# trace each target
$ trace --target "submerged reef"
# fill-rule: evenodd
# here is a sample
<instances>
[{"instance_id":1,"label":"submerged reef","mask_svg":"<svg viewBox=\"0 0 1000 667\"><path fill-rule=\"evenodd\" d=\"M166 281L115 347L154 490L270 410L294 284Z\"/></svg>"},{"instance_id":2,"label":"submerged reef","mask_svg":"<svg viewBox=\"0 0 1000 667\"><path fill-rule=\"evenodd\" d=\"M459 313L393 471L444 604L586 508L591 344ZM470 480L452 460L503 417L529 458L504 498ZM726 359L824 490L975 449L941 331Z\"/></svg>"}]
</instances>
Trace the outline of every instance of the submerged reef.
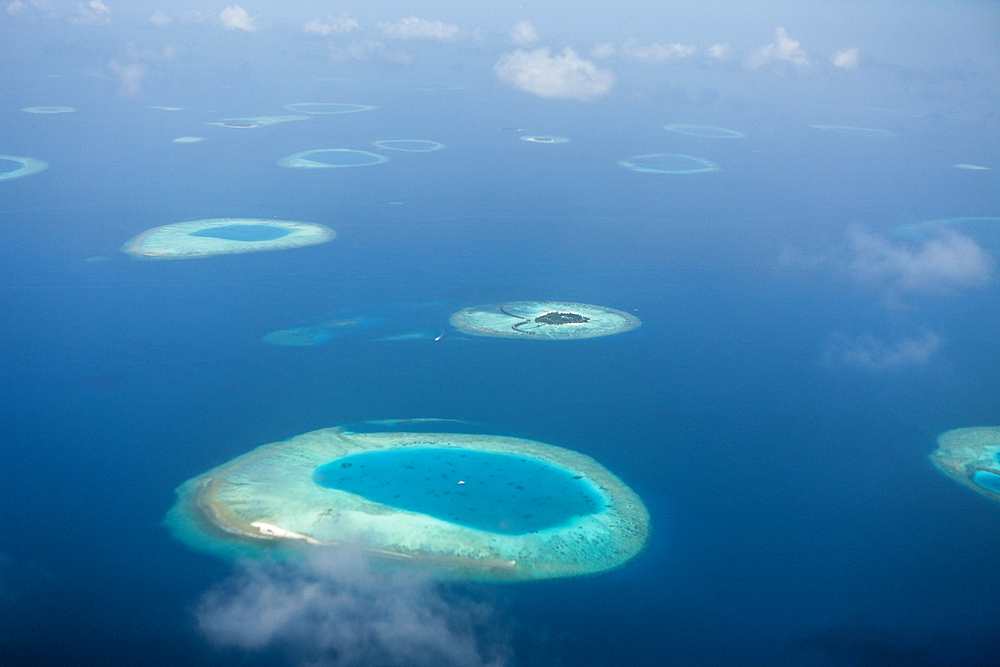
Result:
<instances>
[{"instance_id":1,"label":"submerged reef","mask_svg":"<svg viewBox=\"0 0 1000 667\"><path fill-rule=\"evenodd\" d=\"M619 165L634 171L648 173L681 174L689 174L713 172L719 170L718 165L706 159L680 154L651 154L634 156L618 162Z\"/></svg>"},{"instance_id":2,"label":"submerged reef","mask_svg":"<svg viewBox=\"0 0 1000 667\"><path fill-rule=\"evenodd\" d=\"M46 162L32 158L7 155L0 155L0 180L6 180L30 175L41 172L49 166ZM20 165L20 167L12 170L5 170L7 166L6 162L13 162Z\"/></svg>"},{"instance_id":3,"label":"submerged reef","mask_svg":"<svg viewBox=\"0 0 1000 667\"><path fill-rule=\"evenodd\" d=\"M35 106L29 107L22 108L22 111L35 114L52 114L71 113L76 112L76 109L68 106Z\"/></svg>"},{"instance_id":4,"label":"submerged reef","mask_svg":"<svg viewBox=\"0 0 1000 667\"><path fill-rule=\"evenodd\" d=\"M691 136L710 138L720 138L725 139L744 138L745 134L734 130L713 126L685 124L669 124L663 126L663 129L674 132Z\"/></svg>"},{"instance_id":5,"label":"submerged reef","mask_svg":"<svg viewBox=\"0 0 1000 667\"><path fill-rule=\"evenodd\" d=\"M177 223L154 228L141 233L124 244L122 251L135 257L149 259L181 259L206 257L214 255L285 249L319 244L335 239L336 232L320 224L303 222L263 219L221 218Z\"/></svg>"},{"instance_id":6,"label":"submerged reef","mask_svg":"<svg viewBox=\"0 0 1000 667\"><path fill-rule=\"evenodd\" d=\"M929 457L938 470L953 480L994 501L1000 502L1000 427L971 427L952 430L940 435L937 440L938 447Z\"/></svg>"},{"instance_id":7,"label":"submerged reef","mask_svg":"<svg viewBox=\"0 0 1000 667\"><path fill-rule=\"evenodd\" d=\"M972 237L978 243L987 249L995 252L1000 251L1000 217L981 216L977 217L959 217L909 223L897 226L892 230L895 235L908 240L922 243L933 239L950 230Z\"/></svg>"},{"instance_id":8,"label":"submerged reef","mask_svg":"<svg viewBox=\"0 0 1000 667\"><path fill-rule=\"evenodd\" d=\"M191 547L228 558L255 556L293 558L311 548L360 544L374 562L427 569L436 576L482 580L519 581L566 577L605 571L622 565L644 550L649 534L649 515L640 498L616 476L585 454L525 439L465 433L357 432L331 427L303 434L286 441L265 445L190 480L177 489L178 500L164 521L176 537Z\"/></svg>"},{"instance_id":9,"label":"submerged reef","mask_svg":"<svg viewBox=\"0 0 1000 667\"><path fill-rule=\"evenodd\" d=\"M208 125L239 129L250 129L272 125L285 122L309 120L309 116L284 115L286 116L265 116L242 118L232 118L224 119L220 122L209 122Z\"/></svg>"},{"instance_id":10,"label":"submerged reef","mask_svg":"<svg viewBox=\"0 0 1000 667\"><path fill-rule=\"evenodd\" d=\"M826 125L812 124L811 127L816 129L855 136L864 137L892 137L899 136L894 132L880 129L856 127L852 126Z\"/></svg>"},{"instance_id":11,"label":"submerged reef","mask_svg":"<svg viewBox=\"0 0 1000 667\"><path fill-rule=\"evenodd\" d=\"M359 167L376 165L390 161L387 157L370 152L339 148L319 149L300 152L280 159L277 164L282 167L311 169L330 168ZM322 155L323 160L311 159Z\"/></svg>"},{"instance_id":12,"label":"submerged reef","mask_svg":"<svg viewBox=\"0 0 1000 667\"><path fill-rule=\"evenodd\" d=\"M286 110L313 115L321 115L350 113L376 109L378 107L357 104L339 103L294 103L283 106Z\"/></svg>"},{"instance_id":13,"label":"submerged reef","mask_svg":"<svg viewBox=\"0 0 1000 667\"><path fill-rule=\"evenodd\" d=\"M415 140L407 139L405 140L381 140L372 142L372 145L382 149L409 152L430 152L440 150L446 147L442 144L437 142L426 140Z\"/></svg>"},{"instance_id":14,"label":"submerged reef","mask_svg":"<svg viewBox=\"0 0 1000 667\"><path fill-rule=\"evenodd\" d=\"M543 301L517 301L494 306L480 306L467 308L454 313L450 319L451 324L461 331L474 335L519 338L531 338L541 340L560 340L590 338L622 333L639 327L641 323L638 318L622 311L595 305L565 302Z\"/></svg>"},{"instance_id":15,"label":"submerged reef","mask_svg":"<svg viewBox=\"0 0 1000 667\"><path fill-rule=\"evenodd\" d=\"M267 334L262 338L263 342L273 345L295 347L315 346L325 343L345 330L360 326L364 323L363 317L351 319L327 321L314 326L292 328L274 331Z\"/></svg>"}]
</instances>

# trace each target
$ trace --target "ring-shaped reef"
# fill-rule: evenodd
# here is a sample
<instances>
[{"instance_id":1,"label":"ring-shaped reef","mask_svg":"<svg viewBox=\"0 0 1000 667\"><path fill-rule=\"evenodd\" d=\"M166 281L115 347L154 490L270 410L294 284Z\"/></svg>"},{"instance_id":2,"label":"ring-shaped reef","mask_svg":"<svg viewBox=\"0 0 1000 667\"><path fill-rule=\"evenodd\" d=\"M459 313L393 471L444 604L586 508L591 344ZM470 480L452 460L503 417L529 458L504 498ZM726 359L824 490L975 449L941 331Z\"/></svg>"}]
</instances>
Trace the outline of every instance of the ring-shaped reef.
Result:
<instances>
[{"instance_id":1,"label":"ring-shaped reef","mask_svg":"<svg viewBox=\"0 0 1000 667\"><path fill-rule=\"evenodd\" d=\"M990 167L983 166L963 163L953 165L954 168L971 171L985 171L990 170Z\"/></svg>"},{"instance_id":2,"label":"ring-shaped reef","mask_svg":"<svg viewBox=\"0 0 1000 667\"><path fill-rule=\"evenodd\" d=\"M219 122L209 122L208 125L238 129L252 129L287 122L309 120L309 116L285 115L283 116L264 116L241 118L232 118L224 119Z\"/></svg>"},{"instance_id":3,"label":"ring-shaped reef","mask_svg":"<svg viewBox=\"0 0 1000 667\"><path fill-rule=\"evenodd\" d=\"M175 536L190 547L228 558L267 556L290 559L312 548L360 544L373 561L425 568L436 576L499 581L522 581L585 575L619 567L643 551L649 536L649 515L641 499L620 479L590 457L571 450L520 438L465 433L365 432L328 428L299 435L287 441L264 445L184 483L177 490L178 499L164 521Z\"/></svg>"},{"instance_id":4,"label":"ring-shaped reef","mask_svg":"<svg viewBox=\"0 0 1000 667\"><path fill-rule=\"evenodd\" d=\"M332 229L314 223L266 219L220 218L176 223L150 229L131 239L123 245L122 251L137 258L152 259L183 259L268 250L279 250L320 244L334 239L337 235Z\"/></svg>"},{"instance_id":5,"label":"ring-shaped reef","mask_svg":"<svg viewBox=\"0 0 1000 667\"><path fill-rule=\"evenodd\" d=\"M950 430L940 435L937 440L938 447L930 456L931 461L940 472L960 484L996 502L1000 502L1000 427L972 427Z\"/></svg>"},{"instance_id":6,"label":"ring-shaped reef","mask_svg":"<svg viewBox=\"0 0 1000 667\"><path fill-rule=\"evenodd\" d=\"M49 166L46 162L34 158L5 155L0 155L0 180L6 180L30 175L41 172ZM12 170L2 170L7 166L5 162L12 162L21 165L17 168Z\"/></svg>"},{"instance_id":7,"label":"ring-shaped reef","mask_svg":"<svg viewBox=\"0 0 1000 667\"><path fill-rule=\"evenodd\" d=\"M521 140L534 143L551 144L560 144L569 142L570 140L566 137L546 135L526 135L520 137Z\"/></svg>"},{"instance_id":8,"label":"ring-shaped reef","mask_svg":"<svg viewBox=\"0 0 1000 667\"><path fill-rule=\"evenodd\" d=\"M617 161L619 165L634 171L646 173L689 174L714 172L720 170L718 165L706 159L680 154L651 154L634 156L625 160Z\"/></svg>"},{"instance_id":9,"label":"ring-shaped reef","mask_svg":"<svg viewBox=\"0 0 1000 667\"><path fill-rule=\"evenodd\" d=\"M466 308L453 314L450 319L451 324L460 331L473 335L542 340L567 340L599 337L626 332L642 325L637 317L615 309L588 304L553 301L518 301L495 305L489 305Z\"/></svg>"},{"instance_id":10,"label":"ring-shaped reef","mask_svg":"<svg viewBox=\"0 0 1000 667\"><path fill-rule=\"evenodd\" d=\"M669 124L663 126L663 129L681 134L698 137L728 139L744 138L746 135L737 131L714 126L686 124Z\"/></svg>"},{"instance_id":11,"label":"ring-shaped reef","mask_svg":"<svg viewBox=\"0 0 1000 667\"><path fill-rule=\"evenodd\" d=\"M811 124L812 128L848 135L864 137L893 137L898 136L897 133L891 131L872 128L866 128L850 126Z\"/></svg>"},{"instance_id":12,"label":"ring-shaped reef","mask_svg":"<svg viewBox=\"0 0 1000 667\"><path fill-rule=\"evenodd\" d=\"M374 166L389 161L388 157L365 151L341 148L334 148L330 149L318 149L300 152L280 159L277 164L282 167L312 169ZM325 161L311 159L311 156L318 156L323 155Z\"/></svg>"},{"instance_id":13,"label":"ring-shaped reef","mask_svg":"<svg viewBox=\"0 0 1000 667\"><path fill-rule=\"evenodd\" d=\"M22 111L35 114L52 114L71 113L76 112L76 109L68 106L35 106L29 107L22 108Z\"/></svg>"},{"instance_id":14,"label":"ring-shaped reef","mask_svg":"<svg viewBox=\"0 0 1000 667\"><path fill-rule=\"evenodd\" d=\"M296 103L284 105L285 110L313 115L326 115L358 112L376 109L378 107L357 104L337 103Z\"/></svg>"},{"instance_id":15,"label":"ring-shaped reef","mask_svg":"<svg viewBox=\"0 0 1000 667\"><path fill-rule=\"evenodd\" d=\"M380 140L372 142L372 145L380 149L410 152L430 152L443 149L446 146L437 142L426 140Z\"/></svg>"}]
</instances>

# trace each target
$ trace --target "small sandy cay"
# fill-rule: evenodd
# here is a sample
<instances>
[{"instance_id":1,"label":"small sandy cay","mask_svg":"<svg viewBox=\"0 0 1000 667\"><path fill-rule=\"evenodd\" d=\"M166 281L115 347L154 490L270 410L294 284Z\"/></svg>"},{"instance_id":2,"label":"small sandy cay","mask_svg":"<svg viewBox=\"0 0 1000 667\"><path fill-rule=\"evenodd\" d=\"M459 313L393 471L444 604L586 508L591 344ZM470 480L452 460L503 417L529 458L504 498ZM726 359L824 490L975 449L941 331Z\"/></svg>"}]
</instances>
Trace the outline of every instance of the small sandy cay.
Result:
<instances>
[{"instance_id":1,"label":"small sandy cay","mask_svg":"<svg viewBox=\"0 0 1000 667\"><path fill-rule=\"evenodd\" d=\"M606 307L579 303L551 301L517 301L498 305L489 305L466 308L453 314L450 319L452 325L461 331L472 335L543 340L562 340L592 338L621 333L637 328L641 324L638 318L625 312Z\"/></svg>"},{"instance_id":2,"label":"small sandy cay","mask_svg":"<svg viewBox=\"0 0 1000 667\"><path fill-rule=\"evenodd\" d=\"M956 482L996 502L1000 502L1000 427L971 427L957 429L945 432L938 437L938 448L929 457L938 470Z\"/></svg>"},{"instance_id":3,"label":"small sandy cay","mask_svg":"<svg viewBox=\"0 0 1000 667\"><path fill-rule=\"evenodd\" d=\"M222 218L199 220L172 224L154 228L141 233L124 244L121 250L134 257L144 259L184 259L270 250L281 250L325 243L335 238L337 233L322 225L304 222L263 219Z\"/></svg>"}]
</instances>

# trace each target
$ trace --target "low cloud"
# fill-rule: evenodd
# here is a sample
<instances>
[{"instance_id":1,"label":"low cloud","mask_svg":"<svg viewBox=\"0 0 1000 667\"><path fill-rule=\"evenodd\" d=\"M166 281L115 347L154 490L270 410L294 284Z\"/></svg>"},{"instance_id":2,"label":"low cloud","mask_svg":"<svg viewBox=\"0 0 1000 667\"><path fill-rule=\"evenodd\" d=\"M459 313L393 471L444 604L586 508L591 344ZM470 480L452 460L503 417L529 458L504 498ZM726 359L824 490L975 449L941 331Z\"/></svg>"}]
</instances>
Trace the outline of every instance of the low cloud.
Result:
<instances>
[{"instance_id":1,"label":"low cloud","mask_svg":"<svg viewBox=\"0 0 1000 667\"><path fill-rule=\"evenodd\" d=\"M591 61L582 59L571 49L566 47L560 55L551 56L548 47L530 51L519 50L503 55L494 66L494 71L499 79L521 90L547 98L560 98L590 101L607 94L616 81L613 71L597 68Z\"/></svg>"},{"instance_id":2,"label":"low cloud","mask_svg":"<svg viewBox=\"0 0 1000 667\"><path fill-rule=\"evenodd\" d=\"M125 96L131 96L137 94L140 90L148 72L148 68L145 64L137 63L123 64L116 60L114 60L108 63L107 68L119 79L121 86L119 90L119 94Z\"/></svg>"},{"instance_id":3,"label":"low cloud","mask_svg":"<svg viewBox=\"0 0 1000 667\"><path fill-rule=\"evenodd\" d=\"M520 45L524 45L536 42L539 38L537 31L531 23L527 21L522 21L513 28L510 36L512 41L516 44Z\"/></svg>"},{"instance_id":4,"label":"low cloud","mask_svg":"<svg viewBox=\"0 0 1000 667\"><path fill-rule=\"evenodd\" d=\"M846 70L855 70L858 66L859 51L855 48L851 48L838 51L831 56L831 62L835 67Z\"/></svg>"},{"instance_id":5,"label":"low cloud","mask_svg":"<svg viewBox=\"0 0 1000 667\"><path fill-rule=\"evenodd\" d=\"M661 63L669 60L694 56L697 52L696 47L682 45L678 43L673 44L654 44L647 46L627 45L622 48L622 52L625 56L642 62L653 63Z\"/></svg>"},{"instance_id":6,"label":"low cloud","mask_svg":"<svg viewBox=\"0 0 1000 667\"><path fill-rule=\"evenodd\" d=\"M810 64L810 60L807 53L799 47L801 43L788 37L784 27L777 27L775 31L775 41L756 50L745 62L745 66L750 69L758 69L762 67L789 64L798 67L804 67Z\"/></svg>"},{"instance_id":7,"label":"low cloud","mask_svg":"<svg viewBox=\"0 0 1000 667\"><path fill-rule=\"evenodd\" d=\"M15 0L6 5L6 13L13 16L17 16L26 14L28 10L28 6L21 0Z\"/></svg>"},{"instance_id":8,"label":"low cloud","mask_svg":"<svg viewBox=\"0 0 1000 667\"><path fill-rule=\"evenodd\" d=\"M216 645L252 651L274 648L296 655L301 665L341 667L413 666L418 667L499 667L505 664L509 650L500 636L491 606L433 581L401 573L374 572L358 550L340 549L317 555L298 565L271 563L244 563L230 579L205 593L195 611L199 629Z\"/></svg>"},{"instance_id":9,"label":"low cloud","mask_svg":"<svg viewBox=\"0 0 1000 667\"><path fill-rule=\"evenodd\" d=\"M69 19L72 23L80 25L98 25L110 23L110 9L99 0L90 0L89 4L78 3L77 8L77 15Z\"/></svg>"},{"instance_id":10,"label":"low cloud","mask_svg":"<svg viewBox=\"0 0 1000 667\"><path fill-rule=\"evenodd\" d=\"M328 15L325 21L316 18L303 26L303 31L310 34L315 34L325 36L332 34L343 34L360 29L360 25L355 19L349 18L345 13L338 17Z\"/></svg>"},{"instance_id":11,"label":"low cloud","mask_svg":"<svg viewBox=\"0 0 1000 667\"><path fill-rule=\"evenodd\" d=\"M170 24L173 20L166 13L159 9L157 9L150 15L150 22L157 27L164 27Z\"/></svg>"},{"instance_id":12,"label":"low cloud","mask_svg":"<svg viewBox=\"0 0 1000 667\"><path fill-rule=\"evenodd\" d=\"M941 337L926 329L916 338L906 337L891 343L886 343L869 334L854 336L839 332L832 335L824 350L824 362L831 365L841 365L866 370L876 371L923 365L927 363L942 345Z\"/></svg>"},{"instance_id":13,"label":"low cloud","mask_svg":"<svg viewBox=\"0 0 1000 667\"><path fill-rule=\"evenodd\" d=\"M431 21L410 16L395 23L378 23L376 26L385 37L396 39L414 39L449 40L459 33L460 29L457 25L444 23L440 21Z\"/></svg>"},{"instance_id":14,"label":"low cloud","mask_svg":"<svg viewBox=\"0 0 1000 667\"><path fill-rule=\"evenodd\" d=\"M607 42L609 43L600 44L593 47L590 51L590 57L597 59L606 59L616 54L617 52L617 46L612 42Z\"/></svg>"},{"instance_id":15,"label":"low cloud","mask_svg":"<svg viewBox=\"0 0 1000 667\"><path fill-rule=\"evenodd\" d=\"M881 283L887 286L891 299L906 293L925 294L951 294L962 288L979 288L988 285L994 276L995 260L971 238L946 229L937 237L919 246L892 242L884 237L855 227L850 232L850 257L845 269L859 281Z\"/></svg>"},{"instance_id":16,"label":"low cloud","mask_svg":"<svg viewBox=\"0 0 1000 667\"><path fill-rule=\"evenodd\" d=\"M246 10L238 5L232 5L227 7L219 13L219 18L224 28L228 30L241 30L247 32L254 32L259 28L256 24L257 17L253 17L249 16Z\"/></svg>"},{"instance_id":17,"label":"low cloud","mask_svg":"<svg viewBox=\"0 0 1000 667\"><path fill-rule=\"evenodd\" d=\"M718 61L726 61L732 58L733 48L727 43L717 43L707 49L706 52L708 56Z\"/></svg>"}]
</instances>

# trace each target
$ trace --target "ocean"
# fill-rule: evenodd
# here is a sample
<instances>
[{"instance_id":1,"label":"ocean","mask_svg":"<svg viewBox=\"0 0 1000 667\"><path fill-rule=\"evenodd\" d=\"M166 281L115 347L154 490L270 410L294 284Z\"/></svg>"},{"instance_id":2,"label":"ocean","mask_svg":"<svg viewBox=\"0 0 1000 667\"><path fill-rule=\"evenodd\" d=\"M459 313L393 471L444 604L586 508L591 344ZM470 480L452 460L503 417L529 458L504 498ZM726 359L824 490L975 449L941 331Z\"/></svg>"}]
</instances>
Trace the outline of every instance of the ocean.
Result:
<instances>
[{"instance_id":1,"label":"ocean","mask_svg":"<svg viewBox=\"0 0 1000 667\"><path fill-rule=\"evenodd\" d=\"M793 59L762 68L701 62L691 71L578 55L618 72L611 92L552 98L507 83L493 67L502 52L535 53L501 35L454 38L447 48L383 37L368 59L333 58L294 29L227 30L198 23L196 37L75 23L27 5L4 17L0 154L44 160L47 170L0 183L0 665L447 665L992 665L998 649L1000 506L941 475L928 461L938 434L961 427L998 425L1000 365L996 230L988 221L915 240L895 233L901 225L966 216L1000 216L997 38L978 38L985 60L951 73L952 58L853 69L815 62L806 74ZM360 644L277 628L264 637L231 630L263 610L262 579L290 606L300 599L296 576L349 592L374 580L225 561L184 546L161 524L181 483L257 447L318 429L373 420L446 418L584 453L615 473L644 500L652 527L646 551L619 569L591 576L527 583L437 582L370 584L362 597L427 611L442 625L401 639L326 605L306 609L323 630L346 626L369 638ZM338 237L309 247L176 260L141 260L119 248L151 227L212 218L290 219L328 226ZM617 308L642 320L638 330L587 340L543 341L468 336L448 323L460 308L523 300L578 302ZM323 147L368 151L390 159L370 167L283 169L280 158ZM296 115L283 106L303 102L366 105L372 109L247 128L214 126L225 119ZM645 154L691 155L714 164L716 171L685 174L634 172L617 162ZM263 341L270 332L339 322L318 345L282 346ZM743 137L694 136L662 129L668 123L728 128ZM181 43L177 57L118 55L128 38L144 49ZM406 153L372 146L386 140L438 141L441 150ZM422 652L423 632L463 641L464 652ZM975 25L997 13L989 3L956 3ZM412 66L377 58L396 49L414 54ZM120 68L134 61L143 73L134 91ZM74 112L37 115L22 108L65 104ZM522 141L527 135L566 137L565 144ZM883 129L887 136L865 136L848 128ZM571 36L550 41L556 56Z\"/></svg>"}]
</instances>

